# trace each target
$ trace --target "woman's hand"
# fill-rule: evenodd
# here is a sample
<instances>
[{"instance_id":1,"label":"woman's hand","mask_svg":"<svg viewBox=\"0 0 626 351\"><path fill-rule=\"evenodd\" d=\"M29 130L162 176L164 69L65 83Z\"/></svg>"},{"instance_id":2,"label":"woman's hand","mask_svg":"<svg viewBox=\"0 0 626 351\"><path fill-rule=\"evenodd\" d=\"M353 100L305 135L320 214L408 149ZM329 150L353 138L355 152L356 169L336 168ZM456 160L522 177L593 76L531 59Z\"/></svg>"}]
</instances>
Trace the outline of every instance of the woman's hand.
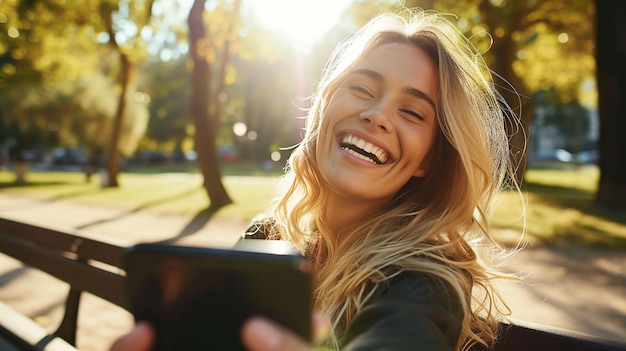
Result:
<instances>
[{"instance_id":1,"label":"woman's hand","mask_svg":"<svg viewBox=\"0 0 626 351\"><path fill-rule=\"evenodd\" d=\"M139 322L130 333L123 336L115 341L109 351L147 351L151 350L155 340L155 334L153 329L147 322Z\"/></svg>"},{"instance_id":2,"label":"woman's hand","mask_svg":"<svg viewBox=\"0 0 626 351\"><path fill-rule=\"evenodd\" d=\"M312 345L308 342L302 339L290 331L275 323L267 319L260 317L252 317L243 325L241 333L242 342L248 351L307 351L312 349ZM314 314L313 319L313 339L317 342L324 341L330 329L328 321L322 315Z\"/></svg>"},{"instance_id":3,"label":"woman's hand","mask_svg":"<svg viewBox=\"0 0 626 351\"><path fill-rule=\"evenodd\" d=\"M290 331L265 318L259 317L252 317L244 323L241 332L242 342L247 349L251 351L307 351L312 349L311 344L300 338ZM116 340L111 347L109 351L149 351L155 343L155 333L153 328L146 322L139 322L130 333L123 336ZM319 315L315 314L313 318L313 332L314 340L319 341L324 340L329 330L329 326L327 320Z\"/></svg>"}]
</instances>

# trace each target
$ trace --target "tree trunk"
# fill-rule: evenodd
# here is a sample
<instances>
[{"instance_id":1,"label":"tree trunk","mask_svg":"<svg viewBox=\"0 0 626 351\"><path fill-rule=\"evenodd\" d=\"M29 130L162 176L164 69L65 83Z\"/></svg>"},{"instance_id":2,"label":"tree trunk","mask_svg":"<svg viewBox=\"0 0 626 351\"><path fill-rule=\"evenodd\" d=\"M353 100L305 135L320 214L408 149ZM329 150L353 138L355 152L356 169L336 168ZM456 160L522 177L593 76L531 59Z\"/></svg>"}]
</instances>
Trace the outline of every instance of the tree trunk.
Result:
<instances>
[{"instance_id":1,"label":"tree trunk","mask_svg":"<svg viewBox=\"0 0 626 351\"><path fill-rule=\"evenodd\" d=\"M621 104L626 100L626 54L626 23L623 19L626 15L626 3L622 0L596 0L597 11L596 50L599 116L600 120L599 159L600 177L596 197L596 202L603 207L617 211L626 211L626 139L623 134L626 129L626 115Z\"/></svg>"},{"instance_id":2,"label":"tree trunk","mask_svg":"<svg viewBox=\"0 0 626 351\"><path fill-rule=\"evenodd\" d=\"M109 149L107 161L107 171L108 175L107 180L106 187L118 187L119 161L120 156L119 145L127 101L128 89L132 74L133 76L134 67L128 56L120 51L121 70L120 75L121 92L114 120L114 122Z\"/></svg>"},{"instance_id":3,"label":"tree trunk","mask_svg":"<svg viewBox=\"0 0 626 351\"><path fill-rule=\"evenodd\" d=\"M27 184L27 179L26 177L28 172L29 164L27 161L19 161L14 163L15 179L15 183L19 185L22 185Z\"/></svg>"},{"instance_id":4,"label":"tree trunk","mask_svg":"<svg viewBox=\"0 0 626 351\"><path fill-rule=\"evenodd\" d=\"M103 150L99 147L90 149L90 151L85 170L85 179L86 183L90 183L94 173L100 173L100 160L103 154Z\"/></svg>"},{"instance_id":5,"label":"tree trunk","mask_svg":"<svg viewBox=\"0 0 626 351\"><path fill-rule=\"evenodd\" d=\"M121 137L127 101L128 101L129 87L135 75L135 67L128 53L124 52L117 41L115 31L113 27L113 17L118 8L115 2L102 3L101 11L105 15L105 24L109 38L109 45L119 53L120 57L120 81L121 89L119 101L117 106L107 158L107 169L106 176L103 174L101 181L101 187L119 187L118 181L120 154L120 150L119 145ZM146 12L144 18L136 23L138 27L136 34L138 37L145 25L149 22L152 15L152 10L155 0L151 0L146 3Z\"/></svg>"},{"instance_id":6,"label":"tree trunk","mask_svg":"<svg viewBox=\"0 0 626 351\"><path fill-rule=\"evenodd\" d=\"M188 22L190 37L190 55L193 63L192 82L192 92L189 113L189 117L195 127L194 140L198 166L204 178L203 184L210 202L210 208L217 209L232 202L222 183L217 153L216 139L217 135L217 121L211 120L208 110L208 101L210 94L209 84L210 80L210 64L208 60L208 52L210 48L203 21L203 17L205 0L195 0L189 14Z\"/></svg>"},{"instance_id":7,"label":"tree trunk","mask_svg":"<svg viewBox=\"0 0 626 351\"><path fill-rule=\"evenodd\" d=\"M534 107L532 102L529 97L526 86L521 78L517 76L512 67L513 57L517 50L515 44L510 40L505 40L499 45L494 44L493 48L495 53L496 62L491 66L495 73L502 76L506 82L496 80L499 92L515 116L508 116L505 125L506 131L509 136L509 148L512 165L514 168L516 181L520 184L523 182L527 166L528 152L527 147L530 135L529 127L534 117ZM508 59L501 59L504 57L508 57Z\"/></svg>"},{"instance_id":8,"label":"tree trunk","mask_svg":"<svg viewBox=\"0 0 626 351\"><path fill-rule=\"evenodd\" d=\"M514 33L522 30L525 26L525 18L529 11L524 1L515 1L504 7L494 6L491 1L481 0L480 7L481 15L486 24L493 30L497 28L504 29L505 35L494 40L491 50L494 61L490 66L497 76L501 76L505 81L500 80L495 77L498 90L516 117L521 119L521 126L517 121L507 120L506 125L507 132L510 137L509 143L512 163L514 167L516 180L521 184L524 178L527 165L527 147L529 140L529 128L534 117L534 107L532 102L528 97L528 89L522 78L518 76L513 67L516 57L518 46L512 35Z\"/></svg>"}]
</instances>

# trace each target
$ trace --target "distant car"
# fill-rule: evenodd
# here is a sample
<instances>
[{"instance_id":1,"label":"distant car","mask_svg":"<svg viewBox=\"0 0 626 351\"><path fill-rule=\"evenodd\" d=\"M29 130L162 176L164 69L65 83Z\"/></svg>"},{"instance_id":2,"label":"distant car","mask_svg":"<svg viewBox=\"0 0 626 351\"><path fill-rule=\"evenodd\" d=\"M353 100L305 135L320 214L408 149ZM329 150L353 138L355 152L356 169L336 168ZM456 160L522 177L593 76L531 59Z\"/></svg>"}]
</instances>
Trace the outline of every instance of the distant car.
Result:
<instances>
[{"instance_id":1,"label":"distant car","mask_svg":"<svg viewBox=\"0 0 626 351\"><path fill-rule=\"evenodd\" d=\"M577 154L575 153L571 153L564 149L558 149L554 152L556 152L557 159L563 162L570 162L582 164L593 164L597 163L599 154L597 150L590 150L582 151Z\"/></svg>"},{"instance_id":2,"label":"distant car","mask_svg":"<svg viewBox=\"0 0 626 351\"><path fill-rule=\"evenodd\" d=\"M82 148L58 148L54 150L51 159L51 165L56 166L83 166L87 163L87 158L86 154Z\"/></svg>"},{"instance_id":3,"label":"distant car","mask_svg":"<svg viewBox=\"0 0 626 351\"><path fill-rule=\"evenodd\" d=\"M144 165L152 165L165 163L167 161L168 157L165 152L156 150L147 150L141 152L139 156L140 163Z\"/></svg>"},{"instance_id":4,"label":"distant car","mask_svg":"<svg viewBox=\"0 0 626 351\"><path fill-rule=\"evenodd\" d=\"M577 161L584 164L597 164L599 159L599 154L598 150L586 150L588 151L583 151L578 154L578 156Z\"/></svg>"},{"instance_id":5,"label":"distant car","mask_svg":"<svg viewBox=\"0 0 626 351\"><path fill-rule=\"evenodd\" d=\"M597 150L588 150L582 151L577 154L573 153L561 148L559 149L541 150L530 155L529 158L531 162L540 163L567 163L590 164L597 164L599 154Z\"/></svg>"},{"instance_id":6,"label":"distant car","mask_svg":"<svg viewBox=\"0 0 626 351\"><path fill-rule=\"evenodd\" d=\"M22 150L20 155L22 160L31 163L38 163L43 162L44 158L44 152L38 149L29 149L25 150Z\"/></svg>"}]
</instances>

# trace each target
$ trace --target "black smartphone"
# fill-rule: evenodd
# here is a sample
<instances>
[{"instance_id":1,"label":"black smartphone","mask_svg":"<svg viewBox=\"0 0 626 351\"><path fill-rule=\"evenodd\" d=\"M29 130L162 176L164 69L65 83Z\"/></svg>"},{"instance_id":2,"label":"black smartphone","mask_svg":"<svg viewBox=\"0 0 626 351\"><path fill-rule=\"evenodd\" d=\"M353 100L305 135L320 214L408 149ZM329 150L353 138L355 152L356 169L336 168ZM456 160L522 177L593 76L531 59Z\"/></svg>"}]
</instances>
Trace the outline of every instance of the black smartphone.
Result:
<instances>
[{"instance_id":1,"label":"black smartphone","mask_svg":"<svg viewBox=\"0 0 626 351\"><path fill-rule=\"evenodd\" d=\"M311 266L304 256L285 249L285 243L265 241L254 245L238 245L234 250L155 244L139 244L128 248L125 258L125 266L131 310L136 321L144 320L150 322L156 330L156 344L153 350L244 350L240 338L241 325L250 317L256 315L268 318L289 329L306 340L310 340L311 324Z\"/></svg>"}]
</instances>

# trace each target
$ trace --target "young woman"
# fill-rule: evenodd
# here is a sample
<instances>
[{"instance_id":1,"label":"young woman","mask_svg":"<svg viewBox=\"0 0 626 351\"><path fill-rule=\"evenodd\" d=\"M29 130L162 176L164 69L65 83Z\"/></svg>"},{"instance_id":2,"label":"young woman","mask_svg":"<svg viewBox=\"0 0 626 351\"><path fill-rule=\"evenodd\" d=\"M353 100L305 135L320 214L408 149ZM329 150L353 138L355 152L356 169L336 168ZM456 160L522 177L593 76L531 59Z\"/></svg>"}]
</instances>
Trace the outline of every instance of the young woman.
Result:
<instances>
[{"instance_id":1,"label":"young woman","mask_svg":"<svg viewBox=\"0 0 626 351\"><path fill-rule=\"evenodd\" d=\"M378 16L339 46L328 63L309 112L305 139L293 150L276 204L266 219L259 222L259 234L270 239L290 240L311 259L315 267L314 296L315 308L331 322L324 347L341 350L464 350L477 343L491 346L497 337L497 321L507 310L492 285L492 280L506 276L495 269L497 257L505 252L490 236L488 219L494 197L503 185L511 168L504 123L508 116L494 91L489 72L480 56L454 27L439 15L415 10ZM243 343L251 350L308 350L311 346L271 322L260 317L249 320L242 330ZM133 332L117 342L112 350L127 350L129 345L149 346L152 337L148 326L140 325Z\"/></svg>"}]
</instances>

